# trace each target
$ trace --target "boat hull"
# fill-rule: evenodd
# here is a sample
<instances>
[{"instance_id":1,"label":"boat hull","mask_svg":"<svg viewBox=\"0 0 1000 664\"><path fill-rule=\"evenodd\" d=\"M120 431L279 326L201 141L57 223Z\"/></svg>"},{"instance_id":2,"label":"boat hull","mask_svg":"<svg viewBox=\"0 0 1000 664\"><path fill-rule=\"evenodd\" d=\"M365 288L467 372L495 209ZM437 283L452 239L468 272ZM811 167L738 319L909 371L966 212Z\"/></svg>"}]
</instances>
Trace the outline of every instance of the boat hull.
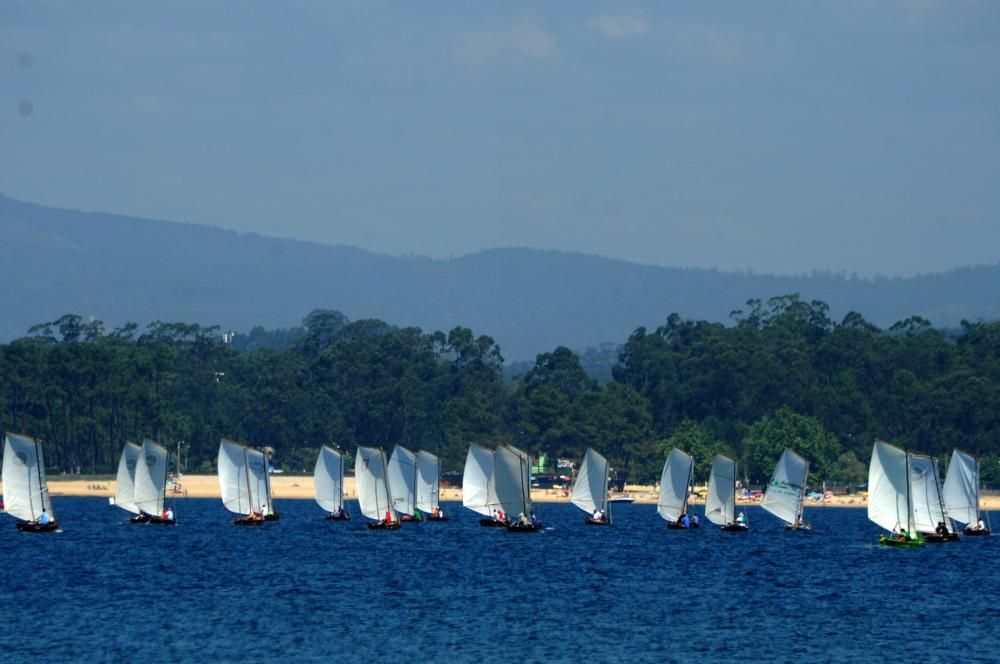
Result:
<instances>
[{"instance_id":1,"label":"boat hull","mask_svg":"<svg viewBox=\"0 0 1000 664\"><path fill-rule=\"evenodd\" d=\"M377 530L399 530L401 527L401 523L398 521L394 521L390 523L380 522L369 522L367 525L368 529Z\"/></svg>"},{"instance_id":2,"label":"boat hull","mask_svg":"<svg viewBox=\"0 0 1000 664\"><path fill-rule=\"evenodd\" d=\"M785 524L784 528L786 531L807 532L811 532L811 525L794 526Z\"/></svg>"},{"instance_id":3,"label":"boat hull","mask_svg":"<svg viewBox=\"0 0 1000 664\"><path fill-rule=\"evenodd\" d=\"M26 533L34 533L53 532L58 529L58 525L55 521L45 525L29 522L18 522L16 526L19 532Z\"/></svg>"},{"instance_id":4,"label":"boat hull","mask_svg":"<svg viewBox=\"0 0 1000 664\"><path fill-rule=\"evenodd\" d=\"M920 535L926 543L936 544L950 542L956 542L960 541L960 537L958 533L948 533L943 535L936 533L920 533Z\"/></svg>"},{"instance_id":5,"label":"boat hull","mask_svg":"<svg viewBox=\"0 0 1000 664\"><path fill-rule=\"evenodd\" d=\"M991 534L991 528L984 528L982 529L966 527L963 532L965 536L974 537L983 536L987 536Z\"/></svg>"},{"instance_id":6,"label":"boat hull","mask_svg":"<svg viewBox=\"0 0 1000 664\"><path fill-rule=\"evenodd\" d=\"M606 526L611 525L610 521L605 519L599 520L595 520L591 518L588 518L583 522L588 525L602 526Z\"/></svg>"},{"instance_id":7,"label":"boat hull","mask_svg":"<svg viewBox=\"0 0 1000 664\"><path fill-rule=\"evenodd\" d=\"M542 529L542 523L529 524L513 523L506 526L508 532L536 532Z\"/></svg>"},{"instance_id":8,"label":"boat hull","mask_svg":"<svg viewBox=\"0 0 1000 664\"><path fill-rule=\"evenodd\" d=\"M721 527L721 530L728 532L746 532L749 530L749 526L745 524L728 524Z\"/></svg>"},{"instance_id":9,"label":"boat hull","mask_svg":"<svg viewBox=\"0 0 1000 664\"><path fill-rule=\"evenodd\" d=\"M449 521L449 517L446 515L442 514L437 516L433 515L425 515L423 520L430 521Z\"/></svg>"},{"instance_id":10,"label":"boat hull","mask_svg":"<svg viewBox=\"0 0 1000 664\"><path fill-rule=\"evenodd\" d=\"M276 521L280 520L280 514L276 512L268 514L264 516L264 521Z\"/></svg>"},{"instance_id":11,"label":"boat hull","mask_svg":"<svg viewBox=\"0 0 1000 664\"><path fill-rule=\"evenodd\" d=\"M493 519L482 518L479 521L480 526L490 528L501 528L506 527L507 523Z\"/></svg>"},{"instance_id":12,"label":"boat hull","mask_svg":"<svg viewBox=\"0 0 1000 664\"><path fill-rule=\"evenodd\" d=\"M880 535L879 541L881 545L899 548L915 548L924 546L925 542L921 539L912 540L910 539L902 540L892 537L884 535Z\"/></svg>"},{"instance_id":13,"label":"boat hull","mask_svg":"<svg viewBox=\"0 0 1000 664\"><path fill-rule=\"evenodd\" d=\"M330 514L326 515L325 520L332 521L349 521L350 517L348 513L344 512L338 514Z\"/></svg>"},{"instance_id":14,"label":"boat hull","mask_svg":"<svg viewBox=\"0 0 1000 664\"><path fill-rule=\"evenodd\" d=\"M264 518L258 517L241 517L234 519L234 524L240 526L261 526L264 522Z\"/></svg>"}]
</instances>

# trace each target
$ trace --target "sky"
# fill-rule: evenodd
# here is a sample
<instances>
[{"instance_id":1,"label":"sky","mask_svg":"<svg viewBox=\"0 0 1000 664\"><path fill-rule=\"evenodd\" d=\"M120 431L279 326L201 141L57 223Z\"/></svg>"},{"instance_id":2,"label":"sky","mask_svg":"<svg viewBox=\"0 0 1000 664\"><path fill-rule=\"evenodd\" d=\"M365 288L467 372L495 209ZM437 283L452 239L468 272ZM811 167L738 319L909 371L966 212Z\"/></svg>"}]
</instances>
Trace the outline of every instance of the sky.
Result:
<instances>
[{"instance_id":1,"label":"sky","mask_svg":"<svg viewBox=\"0 0 1000 664\"><path fill-rule=\"evenodd\" d=\"M648 264L788 274L827 270L864 275L911 275L1000 260L1000 3L993 0L866 0L727 2L349 2L0 0L0 194L46 205L186 222L331 244L347 244L394 255L458 256L488 248L516 246L584 252Z\"/></svg>"}]
</instances>

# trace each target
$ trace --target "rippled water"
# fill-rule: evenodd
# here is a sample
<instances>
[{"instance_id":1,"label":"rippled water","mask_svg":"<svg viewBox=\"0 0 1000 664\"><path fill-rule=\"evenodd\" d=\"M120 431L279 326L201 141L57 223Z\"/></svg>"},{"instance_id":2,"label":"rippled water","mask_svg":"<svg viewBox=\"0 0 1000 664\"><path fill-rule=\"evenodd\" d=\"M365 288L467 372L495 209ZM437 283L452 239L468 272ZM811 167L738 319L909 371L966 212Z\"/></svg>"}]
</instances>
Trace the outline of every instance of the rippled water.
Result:
<instances>
[{"instance_id":1,"label":"rippled water","mask_svg":"<svg viewBox=\"0 0 1000 664\"><path fill-rule=\"evenodd\" d=\"M808 509L815 532L790 534L759 508L750 508L751 533L724 533L710 526L691 532L667 530L650 505L616 505L614 527L585 527L582 512L567 504L537 506L548 529L534 535L479 528L476 515L451 503L452 522L409 525L398 532L368 531L359 517L348 523L324 522L320 509L309 501L278 501L285 519L261 528L236 528L218 500L180 500L178 528L130 525L102 498L55 498L65 532L49 535L19 535L8 516L0 524L0 556L5 572L0 589L4 604L0 659L184 661L350 660L561 661L628 659L635 661L799 660L838 661L904 656L920 660L1000 660L1000 537L968 538L957 544L898 550L877 546L878 529L867 520L863 509Z\"/></svg>"}]
</instances>

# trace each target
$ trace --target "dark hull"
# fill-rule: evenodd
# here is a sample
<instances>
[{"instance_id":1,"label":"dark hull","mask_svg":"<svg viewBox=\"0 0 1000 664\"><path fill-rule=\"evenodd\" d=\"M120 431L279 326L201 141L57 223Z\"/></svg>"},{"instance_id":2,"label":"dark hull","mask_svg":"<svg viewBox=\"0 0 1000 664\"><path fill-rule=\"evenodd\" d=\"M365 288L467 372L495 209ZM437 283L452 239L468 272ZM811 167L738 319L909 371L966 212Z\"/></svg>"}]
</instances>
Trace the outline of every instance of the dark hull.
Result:
<instances>
[{"instance_id":1,"label":"dark hull","mask_svg":"<svg viewBox=\"0 0 1000 664\"><path fill-rule=\"evenodd\" d=\"M378 522L369 522L367 525L368 529L377 530L398 530L402 527L399 521L395 521L390 523Z\"/></svg>"},{"instance_id":2,"label":"dark hull","mask_svg":"<svg viewBox=\"0 0 1000 664\"><path fill-rule=\"evenodd\" d=\"M536 532L542 529L542 523L532 524L526 524L514 523L506 526L508 532Z\"/></svg>"},{"instance_id":3,"label":"dark hull","mask_svg":"<svg viewBox=\"0 0 1000 664\"><path fill-rule=\"evenodd\" d=\"M324 518L329 521L349 521L350 517L348 513L343 512L340 514L329 514Z\"/></svg>"},{"instance_id":4,"label":"dark hull","mask_svg":"<svg viewBox=\"0 0 1000 664\"><path fill-rule=\"evenodd\" d=\"M176 525L176 519L170 520L155 516L143 513L129 518L129 523L141 524L164 525Z\"/></svg>"},{"instance_id":5,"label":"dark hull","mask_svg":"<svg viewBox=\"0 0 1000 664\"><path fill-rule=\"evenodd\" d=\"M409 515L400 515L400 521L406 523L419 523L424 519Z\"/></svg>"},{"instance_id":6,"label":"dark hull","mask_svg":"<svg viewBox=\"0 0 1000 664\"><path fill-rule=\"evenodd\" d=\"M744 524L730 524L721 527L721 530L728 532L746 532L749 530L749 526Z\"/></svg>"},{"instance_id":7,"label":"dark hull","mask_svg":"<svg viewBox=\"0 0 1000 664\"><path fill-rule=\"evenodd\" d=\"M264 520L269 521L276 521L280 520L280 514L276 512L272 513L271 513L264 516Z\"/></svg>"},{"instance_id":8,"label":"dark hull","mask_svg":"<svg viewBox=\"0 0 1000 664\"><path fill-rule=\"evenodd\" d=\"M260 526L264 524L264 519L259 517L254 518L248 517L242 517L234 519L234 524L240 526Z\"/></svg>"},{"instance_id":9,"label":"dark hull","mask_svg":"<svg viewBox=\"0 0 1000 664\"><path fill-rule=\"evenodd\" d=\"M149 523L151 518L148 514L140 513L142 514L135 515L129 518L128 522L135 524L142 524Z\"/></svg>"},{"instance_id":10,"label":"dark hull","mask_svg":"<svg viewBox=\"0 0 1000 664\"><path fill-rule=\"evenodd\" d=\"M944 535L936 533L919 533L925 542L928 543L936 544L948 542L956 542L960 541L960 537L958 533L948 533Z\"/></svg>"},{"instance_id":11,"label":"dark hull","mask_svg":"<svg viewBox=\"0 0 1000 664\"><path fill-rule=\"evenodd\" d=\"M506 523L492 519L483 518L479 520L480 526L484 527L493 528L499 528L506 527Z\"/></svg>"},{"instance_id":12,"label":"dark hull","mask_svg":"<svg viewBox=\"0 0 1000 664\"><path fill-rule=\"evenodd\" d=\"M53 532L58 529L58 525L55 521L45 525L29 522L20 522L16 524L16 526L19 532L28 533L34 533Z\"/></svg>"},{"instance_id":13,"label":"dark hull","mask_svg":"<svg viewBox=\"0 0 1000 664\"><path fill-rule=\"evenodd\" d=\"M437 516L431 515L425 515L424 519L427 521L439 521L437 522L445 521L449 521L449 516L442 514Z\"/></svg>"},{"instance_id":14,"label":"dark hull","mask_svg":"<svg viewBox=\"0 0 1000 664\"><path fill-rule=\"evenodd\" d=\"M987 536L991 534L991 529L989 528L979 529L966 527L963 532L965 536L973 537L982 536Z\"/></svg>"}]
</instances>

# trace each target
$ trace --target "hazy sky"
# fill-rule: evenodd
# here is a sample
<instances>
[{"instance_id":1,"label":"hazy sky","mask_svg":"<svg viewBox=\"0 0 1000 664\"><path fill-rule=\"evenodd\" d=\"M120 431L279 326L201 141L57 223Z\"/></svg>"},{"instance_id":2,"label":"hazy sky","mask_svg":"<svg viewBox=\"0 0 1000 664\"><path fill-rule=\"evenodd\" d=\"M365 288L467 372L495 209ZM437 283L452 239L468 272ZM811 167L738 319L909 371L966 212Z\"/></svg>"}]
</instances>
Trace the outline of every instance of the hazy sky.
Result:
<instances>
[{"instance_id":1,"label":"hazy sky","mask_svg":"<svg viewBox=\"0 0 1000 664\"><path fill-rule=\"evenodd\" d=\"M788 273L827 268L865 274L911 274L1000 259L1000 1L920 0L624 3L590 2L189 2L0 0L0 193L44 204L214 225L241 231L360 246L384 253L455 256L490 247L521 246L581 251L647 263Z\"/></svg>"}]
</instances>

